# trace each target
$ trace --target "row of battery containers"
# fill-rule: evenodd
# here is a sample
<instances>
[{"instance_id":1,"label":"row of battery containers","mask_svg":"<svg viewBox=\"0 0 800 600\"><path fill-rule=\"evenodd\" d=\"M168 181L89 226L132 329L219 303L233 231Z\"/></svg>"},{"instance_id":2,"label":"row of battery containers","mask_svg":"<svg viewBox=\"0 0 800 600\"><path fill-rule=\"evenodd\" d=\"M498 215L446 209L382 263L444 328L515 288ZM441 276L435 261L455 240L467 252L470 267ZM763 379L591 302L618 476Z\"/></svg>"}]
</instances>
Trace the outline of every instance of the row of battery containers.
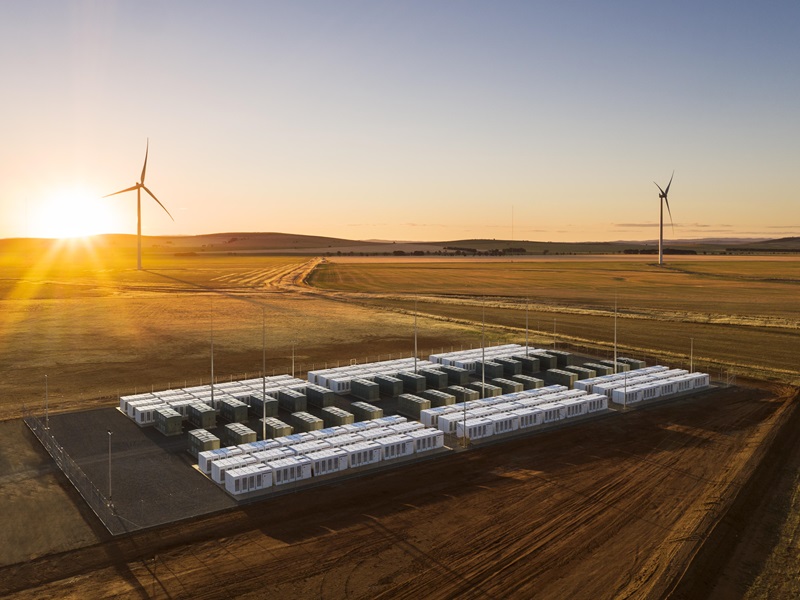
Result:
<instances>
[{"instance_id":1,"label":"row of battery containers","mask_svg":"<svg viewBox=\"0 0 800 600\"><path fill-rule=\"evenodd\" d=\"M219 484L224 484L229 493L236 495L315 476L320 476L366 465L434 450L443 446L443 433L435 429L426 428L419 422L408 422L402 417L385 417L374 421L360 422L369 425L360 428L360 433L353 433L350 426L337 427L216 450L201 452L198 457L198 467ZM254 468L263 476L258 484L250 477L256 475ZM273 474L265 479L263 475L268 472ZM328 437L319 437L327 433Z\"/></svg>"},{"instance_id":2,"label":"row of battery containers","mask_svg":"<svg viewBox=\"0 0 800 600\"><path fill-rule=\"evenodd\" d=\"M684 369L671 369L661 366L654 366L632 371L582 380L575 382L574 387L588 392L604 394L615 402L621 397L620 404L625 403L624 396L617 395L616 390L646 389L650 390L657 389L641 397L635 395L631 395L635 402L709 387L710 381L709 375L704 373L690 373Z\"/></svg>"},{"instance_id":3,"label":"row of battery containers","mask_svg":"<svg viewBox=\"0 0 800 600\"><path fill-rule=\"evenodd\" d=\"M184 420L188 417L188 406L200 402L217 409L221 400L240 402L248 398L254 393L261 393L264 387L268 395L271 393L277 396L280 392L289 393L302 393L309 384L305 381L286 375L266 377L265 383L262 378L215 384L213 398L210 385L146 393L120 397L120 409L130 418L140 425L151 425L155 423L154 409L168 406L180 414Z\"/></svg>"},{"instance_id":4,"label":"row of battery containers","mask_svg":"<svg viewBox=\"0 0 800 600\"><path fill-rule=\"evenodd\" d=\"M447 352L443 354L431 354L429 358L431 361L440 365L465 369L471 373L477 372L477 363L482 360L490 362L499 358L509 358L515 355L525 354L535 358L537 354L546 351L534 348L527 348L518 344L504 344L500 346L492 346L482 350L478 348L471 350L464 350L457 352Z\"/></svg>"},{"instance_id":5,"label":"row of battery containers","mask_svg":"<svg viewBox=\"0 0 800 600\"><path fill-rule=\"evenodd\" d=\"M489 361L493 358L506 357L526 351L526 347L516 344L505 344L503 345L488 347L483 349L479 348L461 351L451 352L439 354L433 354L429 356L430 361L447 366L455 366L466 368L464 364L474 364L476 361L484 359ZM535 352L535 349L529 348L527 352ZM538 350L540 353L544 350Z\"/></svg>"},{"instance_id":6,"label":"row of battery containers","mask_svg":"<svg viewBox=\"0 0 800 600\"><path fill-rule=\"evenodd\" d=\"M522 406L533 406L540 403L551 401L555 398L564 397L572 397L583 394L570 389L562 385L552 385L543 387L479 399L420 410L420 420L425 426L439 428L438 417L458 412L462 417L466 407L467 414L473 410L489 407L502 406L510 402L514 402ZM442 430L446 433L455 433L455 425Z\"/></svg>"},{"instance_id":7,"label":"row of battery containers","mask_svg":"<svg viewBox=\"0 0 800 600\"><path fill-rule=\"evenodd\" d=\"M608 410L608 397L598 394L591 394L578 390L567 390L563 385L528 391L545 393L525 395L525 392L500 396L494 398L467 402L466 412L463 404L422 410L420 414L422 423L432 427L436 427L442 432L472 439L478 439L508 433L522 429L528 429L559 421ZM485 401L498 399L502 401L490 403ZM562 388L554 392L552 388Z\"/></svg>"},{"instance_id":8,"label":"row of battery containers","mask_svg":"<svg viewBox=\"0 0 800 600\"><path fill-rule=\"evenodd\" d=\"M611 395L611 399L614 403L626 406L640 402L687 392L708 388L710 384L710 378L708 374L702 373L687 373L682 375L641 383L618 386L605 392Z\"/></svg>"},{"instance_id":9,"label":"row of battery containers","mask_svg":"<svg viewBox=\"0 0 800 600\"><path fill-rule=\"evenodd\" d=\"M580 389L589 392L595 392L594 386L600 386L599 389L608 384L611 384L612 389L614 383L619 382L631 381L638 378L654 380L659 377L670 377L681 373L685 374L688 371L677 369L670 369L667 367L658 365L633 370L620 372L613 374L605 375L578 380L574 385L574 389ZM598 393L606 393L603 391L598 391Z\"/></svg>"},{"instance_id":10,"label":"row of battery containers","mask_svg":"<svg viewBox=\"0 0 800 600\"><path fill-rule=\"evenodd\" d=\"M381 375L396 376L401 372L408 372L412 373L418 370L437 366L429 361L423 360L417 360L415 365L414 359L407 358L380 362L308 372L308 382L325 387L339 394L346 394L351 392L351 382L355 379L371 379L376 376Z\"/></svg>"}]
</instances>

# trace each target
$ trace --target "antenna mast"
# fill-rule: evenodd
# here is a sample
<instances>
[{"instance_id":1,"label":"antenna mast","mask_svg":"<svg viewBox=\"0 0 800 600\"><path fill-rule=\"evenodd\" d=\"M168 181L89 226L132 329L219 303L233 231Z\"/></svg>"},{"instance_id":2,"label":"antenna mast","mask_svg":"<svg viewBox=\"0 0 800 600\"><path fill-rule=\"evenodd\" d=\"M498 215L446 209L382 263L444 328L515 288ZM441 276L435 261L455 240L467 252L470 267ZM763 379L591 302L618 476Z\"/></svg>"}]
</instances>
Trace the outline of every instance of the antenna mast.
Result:
<instances>
[{"instance_id":1,"label":"antenna mast","mask_svg":"<svg viewBox=\"0 0 800 600\"><path fill-rule=\"evenodd\" d=\"M415 294L414 311L414 373L417 374L417 358L418 354L417 337L417 297Z\"/></svg>"},{"instance_id":2,"label":"antenna mast","mask_svg":"<svg viewBox=\"0 0 800 600\"><path fill-rule=\"evenodd\" d=\"M484 299L482 314L482 329L481 346L482 354L481 367L482 389L481 394L481 398L485 397L485 341L485 301Z\"/></svg>"},{"instance_id":3,"label":"antenna mast","mask_svg":"<svg viewBox=\"0 0 800 600\"><path fill-rule=\"evenodd\" d=\"M211 336L210 338L211 344L211 405L214 406L215 405L214 400L214 348L213 307L213 297L211 303Z\"/></svg>"},{"instance_id":4,"label":"antenna mast","mask_svg":"<svg viewBox=\"0 0 800 600\"><path fill-rule=\"evenodd\" d=\"M266 440L266 346L265 323L265 309L262 305L262 440Z\"/></svg>"},{"instance_id":5,"label":"antenna mast","mask_svg":"<svg viewBox=\"0 0 800 600\"><path fill-rule=\"evenodd\" d=\"M614 374L617 374L617 292L615 292L614 317Z\"/></svg>"},{"instance_id":6,"label":"antenna mast","mask_svg":"<svg viewBox=\"0 0 800 600\"><path fill-rule=\"evenodd\" d=\"M529 300L530 299L526 298L526 356L529 356Z\"/></svg>"}]
</instances>

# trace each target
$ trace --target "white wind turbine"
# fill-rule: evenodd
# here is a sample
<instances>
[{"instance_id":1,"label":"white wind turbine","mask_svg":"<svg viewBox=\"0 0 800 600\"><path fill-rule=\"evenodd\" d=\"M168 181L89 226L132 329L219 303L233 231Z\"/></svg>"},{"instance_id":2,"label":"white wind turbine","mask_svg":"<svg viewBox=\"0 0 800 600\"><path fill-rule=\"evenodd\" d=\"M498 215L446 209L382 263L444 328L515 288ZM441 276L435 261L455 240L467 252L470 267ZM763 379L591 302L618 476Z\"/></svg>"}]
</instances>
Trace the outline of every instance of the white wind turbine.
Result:
<instances>
[{"instance_id":1,"label":"white wind turbine","mask_svg":"<svg viewBox=\"0 0 800 600\"><path fill-rule=\"evenodd\" d=\"M671 213L667 197L674 174L674 170L665 191L655 182L654 183L658 188L660 192L659 196L660 202L659 242L659 265L663 265L663 213L664 203L666 203L667 209L670 217L670 221L674 232L674 224L672 220Z\"/></svg>"},{"instance_id":2,"label":"white wind turbine","mask_svg":"<svg viewBox=\"0 0 800 600\"><path fill-rule=\"evenodd\" d=\"M149 150L149 137L147 141L146 152L142 172L141 171L140 181L133 186L102 197L107 197L135 190L137 194L137 266L138 270L142 270L141 247L141 190L143 189L148 194L163 208L173 221L175 220L166 208L144 184L146 171L147 161Z\"/></svg>"}]
</instances>

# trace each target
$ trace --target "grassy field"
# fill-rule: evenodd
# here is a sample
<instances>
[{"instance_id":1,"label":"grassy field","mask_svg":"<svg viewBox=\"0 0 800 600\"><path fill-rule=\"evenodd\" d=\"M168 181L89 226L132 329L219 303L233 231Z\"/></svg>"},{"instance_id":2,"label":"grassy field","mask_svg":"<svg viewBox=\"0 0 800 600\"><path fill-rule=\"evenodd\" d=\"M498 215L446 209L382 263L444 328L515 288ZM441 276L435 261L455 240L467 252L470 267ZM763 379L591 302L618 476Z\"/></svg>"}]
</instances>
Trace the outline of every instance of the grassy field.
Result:
<instances>
[{"instance_id":1,"label":"grassy field","mask_svg":"<svg viewBox=\"0 0 800 600\"><path fill-rule=\"evenodd\" d=\"M752 283L730 274L741 264L746 271L757 272L763 277L783 277L797 265L788 266L783 261L727 264L722 261L693 263L677 262L664 269L643 261L612 261L602 262L568 261L435 261L399 263L384 262L346 263L333 260L319 267L310 283L321 288L355 292L458 295L528 298L532 301L564 306L613 308L614 296L618 297L620 307L752 317L779 318L796 327L800 326L800 304L794 300L800 288L800 279L790 283L761 281ZM700 273L684 272L680 269L702 270ZM704 276L705 272L719 275L713 278Z\"/></svg>"},{"instance_id":2,"label":"grassy field","mask_svg":"<svg viewBox=\"0 0 800 600\"><path fill-rule=\"evenodd\" d=\"M793 276L798 270L797 262L785 259L737 260L703 258L671 262L666 270L643 260L577 260L451 261L420 260L401 263L382 261L329 261L318 267L308 283L326 293L348 295L367 305L413 311L415 294L419 311L445 319L480 321L485 309L487 325L500 325L507 334L509 327L523 333L527 302L529 327L551 343L599 342L609 351L613 342L615 298L618 306L618 341L627 350L688 362L692 337L698 363L722 368L721 363L732 365L743 375L753 366L772 372L775 377L792 381L799 375L796 358L800 352L800 304L795 299L800 288Z\"/></svg>"},{"instance_id":3,"label":"grassy field","mask_svg":"<svg viewBox=\"0 0 800 600\"><path fill-rule=\"evenodd\" d=\"M84 408L112 402L119 393L192 385L210 380L210 345L213 313L216 377L222 380L262 371L262 313L266 324L267 372L290 372L293 345L297 372L355 358L361 362L413 351L413 320L410 316L287 292L280 285L281 278L304 264L309 258L261 256L146 256L145 271L136 271L131 252L99 252L68 246L53 254L1 255L0 308L0 419L18 417L23 402L41 409L48 377L50 407L56 410ZM462 343L477 343L477 334L463 326L432 321L420 337L421 348Z\"/></svg>"},{"instance_id":4,"label":"grassy field","mask_svg":"<svg viewBox=\"0 0 800 600\"><path fill-rule=\"evenodd\" d=\"M145 254L145 271L136 271L130 248L66 244L60 247L0 255L3 277L0 281L0 359L5 368L0 376L0 418L17 417L22 402L41 407L46 374L53 408L81 408L109 402L120 393L193 384L210 379L210 345L213 309L216 377L223 379L260 372L262 310L267 328L267 372L289 372L293 345L297 372L350 360L386 358L412 352L413 295L418 294L420 353L478 345L484 300L488 343L524 340L526 300L533 344L543 345L558 344L592 344L611 354L615 295L619 306L618 339L623 350L688 364L690 338L694 338L696 366L720 373L728 363L744 375L752 365L766 370L769 376L786 380L798 378L796 358L800 352L800 303L796 302L798 263L787 259L708 259L674 261L663 270L640 258L620 257L476 260L470 259L330 259L318 265L308 280L311 289L287 286L285 280L310 259L296 256Z\"/></svg>"}]
</instances>

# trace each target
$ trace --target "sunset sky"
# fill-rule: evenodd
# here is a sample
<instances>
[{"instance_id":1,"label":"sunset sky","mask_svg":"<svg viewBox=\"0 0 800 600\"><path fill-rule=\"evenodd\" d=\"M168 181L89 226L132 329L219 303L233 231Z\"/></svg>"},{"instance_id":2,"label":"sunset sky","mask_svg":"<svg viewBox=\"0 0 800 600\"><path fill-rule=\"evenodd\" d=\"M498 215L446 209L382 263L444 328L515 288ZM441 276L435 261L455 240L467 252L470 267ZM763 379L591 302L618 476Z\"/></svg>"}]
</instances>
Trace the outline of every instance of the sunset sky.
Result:
<instances>
[{"instance_id":1,"label":"sunset sky","mask_svg":"<svg viewBox=\"0 0 800 600\"><path fill-rule=\"evenodd\" d=\"M136 232L135 193L99 200L102 195L133 185L140 175L147 137L151 145L146 183L176 218L174 222L149 198L144 204L144 234L194 234L231 231L275 231L360 239L449 240L473 237L562 241L655 239L658 221L658 182L664 187L675 169L670 198L676 231L665 230L666 238L731 237L782 237L800 234L800 4L797 0L769 2L539 2L453 1L339 2L68 1L10 0L0 3L0 70L3 93L2 144L0 148L0 237L49 236L103 232Z\"/></svg>"}]
</instances>

